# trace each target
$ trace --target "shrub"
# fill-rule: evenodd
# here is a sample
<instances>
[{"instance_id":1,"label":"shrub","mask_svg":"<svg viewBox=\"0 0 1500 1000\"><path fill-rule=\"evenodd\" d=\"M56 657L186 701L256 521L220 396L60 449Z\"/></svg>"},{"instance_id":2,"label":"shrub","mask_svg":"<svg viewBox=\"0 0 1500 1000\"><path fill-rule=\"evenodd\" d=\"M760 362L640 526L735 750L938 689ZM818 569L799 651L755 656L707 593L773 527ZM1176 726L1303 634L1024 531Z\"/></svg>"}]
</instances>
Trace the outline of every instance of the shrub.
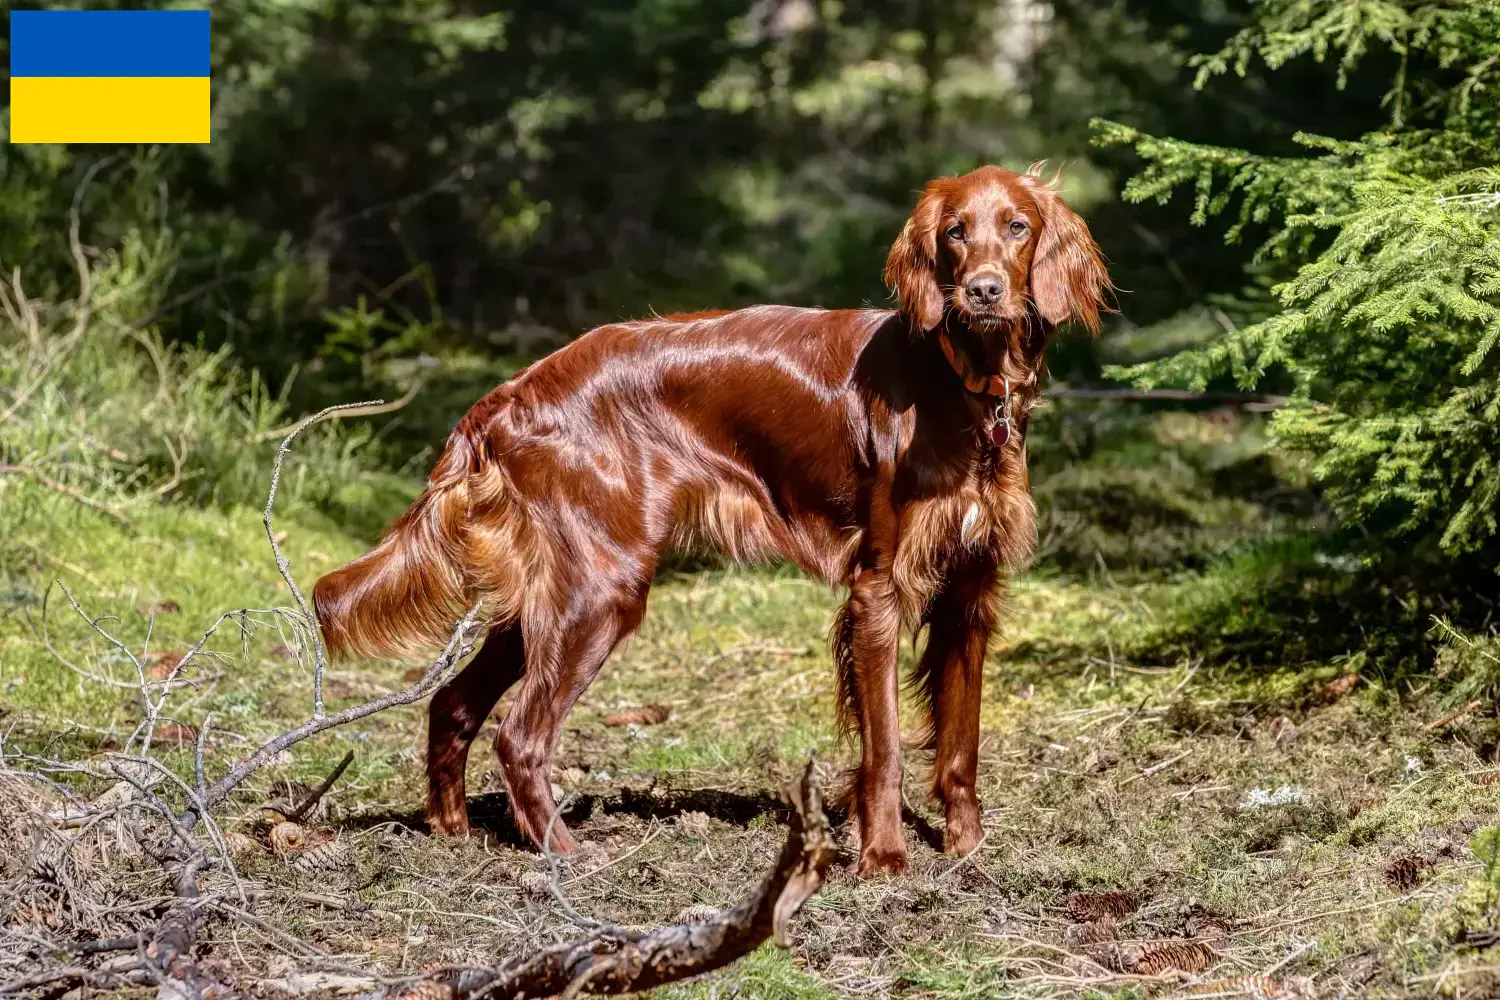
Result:
<instances>
[{"instance_id":1,"label":"shrub","mask_svg":"<svg viewBox=\"0 0 1500 1000\"><path fill-rule=\"evenodd\" d=\"M170 234L129 231L116 249L98 253L80 245L76 224L69 240L79 286L72 298L31 297L19 272L0 280L0 387L0 492L23 478L106 510L165 500L229 506L264 502L265 475L281 429L291 418L281 400L272 397L256 374L241 368L227 352L166 343L144 318L152 313L174 258ZM340 424L315 428L303 441L285 484L289 500L315 505L369 533L388 513L407 488L396 477L365 475L370 431ZM31 509L27 504L0 504L0 537L19 530Z\"/></svg>"}]
</instances>

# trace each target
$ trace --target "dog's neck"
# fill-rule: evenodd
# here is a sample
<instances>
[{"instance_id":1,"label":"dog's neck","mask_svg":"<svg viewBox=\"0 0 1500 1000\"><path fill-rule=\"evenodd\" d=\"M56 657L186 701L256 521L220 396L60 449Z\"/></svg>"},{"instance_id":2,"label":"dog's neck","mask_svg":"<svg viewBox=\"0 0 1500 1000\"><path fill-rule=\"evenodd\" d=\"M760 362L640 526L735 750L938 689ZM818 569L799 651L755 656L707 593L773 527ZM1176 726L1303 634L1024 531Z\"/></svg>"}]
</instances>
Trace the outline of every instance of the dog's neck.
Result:
<instances>
[{"instance_id":1,"label":"dog's neck","mask_svg":"<svg viewBox=\"0 0 1500 1000\"><path fill-rule=\"evenodd\" d=\"M946 361L969 392L978 396L1000 398L1023 392L1028 395L1039 386L1049 336L1029 319L1015 321L1006 328L981 335L970 330L955 313L950 311L934 333Z\"/></svg>"}]
</instances>

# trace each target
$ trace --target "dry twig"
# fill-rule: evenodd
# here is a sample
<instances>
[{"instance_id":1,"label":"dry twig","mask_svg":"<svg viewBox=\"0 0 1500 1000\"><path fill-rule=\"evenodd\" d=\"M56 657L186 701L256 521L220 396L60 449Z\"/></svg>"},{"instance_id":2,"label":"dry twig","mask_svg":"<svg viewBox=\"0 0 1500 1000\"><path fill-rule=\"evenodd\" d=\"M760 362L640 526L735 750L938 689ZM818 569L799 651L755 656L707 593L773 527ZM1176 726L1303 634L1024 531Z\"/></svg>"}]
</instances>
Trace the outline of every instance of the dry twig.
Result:
<instances>
[{"instance_id":1,"label":"dry twig","mask_svg":"<svg viewBox=\"0 0 1500 1000\"><path fill-rule=\"evenodd\" d=\"M786 790L793 807L788 836L775 867L745 900L711 920L671 925L644 933L609 926L580 939L566 942L497 965L458 970L442 970L403 985L384 988L368 995L362 1000L383 1000L411 995L433 996L446 1000L570 997L583 993L616 994L643 990L705 973L728 965L772 937L781 947L788 947L787 927L793 914L822 887L825 871L837 853L823 805L820 775L811 761L799 782Z\"/></svg>"}]
</instances>

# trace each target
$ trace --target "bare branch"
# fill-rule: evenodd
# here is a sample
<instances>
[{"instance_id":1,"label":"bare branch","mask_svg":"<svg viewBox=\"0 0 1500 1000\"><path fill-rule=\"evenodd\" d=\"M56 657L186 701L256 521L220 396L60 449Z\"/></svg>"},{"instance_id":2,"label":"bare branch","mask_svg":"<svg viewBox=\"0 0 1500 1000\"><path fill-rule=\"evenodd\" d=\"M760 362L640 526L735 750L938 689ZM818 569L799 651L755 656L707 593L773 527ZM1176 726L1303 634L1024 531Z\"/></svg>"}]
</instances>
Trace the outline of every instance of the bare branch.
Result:
<instances>
[{"instance_id":1,"label":"bare branch","mask_svg":"<svg viewBox=\"0 0 1500 1000\"><path fill-rule=\"evenodd\" d=\"M323 414L314 416L311 420L317 420L319 416L326 414L328 419L333 420L376 416L398 411L411 403L423 386L422 379L417 379L400 399L390 403L378 400L362 404L348 404L340 408L336 408L336 412L323 411ZM300 420L292 424L259 433L252 440L257 443L273 440L298 430L302 424Z\"/></svg>"},{"instance_id":2,"label":"bare branch","mask_svg":"<svg viewBox=\"0 0 1500 1000\"><path fill-rule=\"evenodd\" d=\"M272 516L283 467L293 441L307 428L332 414L364 407L384 405L383 399L367 403L341 404L328 407L298 423L282 441L276 452L263 520L266 533L279 573L288 587L305 619L312 641L315 664L314 689L314 719L324 717L323 679L326 667L326 655L316 618L290 571L290 562L283 553L276 537Z\"/></svg>"},{"instance_id":3,"label":"bare branch","mask_svg":"<svg viewBox=\"0 0 1500 1000\"><path fill-rule=\"evenodd\" d=\"M788 835L775 867L744 901L704 923L670 925L647 933L611 928L494 966L438 972L419 981L437 986L452 1000L531 998L633 992L688 978L729 965L771 937L782 947L788 946L787 925L799 908L821 888L826 870L836 853L823 804L820 775L810 760L800 782L786 789L793 806ZM363 1000L381 1000L403 994L403 987L387 987L367 995Z\"/></svg>"},{"instance_id":4,"label":"bare branch","mask_svg":"<svg viewBox=\"0 0 1500 1000\"><path fill-rule=\"evenodd\" d=\"M293 822L299 822L310 813L338 780L353 761L355 756L354 752L350 749L339 763L320 785L309 794L287 814L287 818Z\"/></svg>"},{"instance_id":5,"label":"bare branch","mask_svg":"<svg viewBox=\"0 0 1500 1000\"><path fill-rule=\"evenodd\" d=\"M330 715L315 716L299 726L276 737L236 764L208 790L203 800L205 806L211 810L229 794L235 787L285 749L314 735L367 717L392 707L415 703L434 691L451 676L457 663L474 648L475 640L469 636L475 627L480 606L477 602L457 625L446 647L420 679L404 690L394 692Z\"/></svg>"}]
</instances>

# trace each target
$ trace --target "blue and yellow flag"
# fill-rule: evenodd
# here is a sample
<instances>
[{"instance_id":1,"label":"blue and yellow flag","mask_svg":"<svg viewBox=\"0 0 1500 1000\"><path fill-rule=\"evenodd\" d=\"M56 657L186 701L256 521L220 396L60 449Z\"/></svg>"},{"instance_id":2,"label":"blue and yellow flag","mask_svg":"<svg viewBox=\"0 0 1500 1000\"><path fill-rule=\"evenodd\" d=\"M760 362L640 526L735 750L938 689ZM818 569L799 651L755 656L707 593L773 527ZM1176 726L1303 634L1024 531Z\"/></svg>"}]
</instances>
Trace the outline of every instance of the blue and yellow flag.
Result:
<instances>
[{"instance_id":1,"label":"blue and yellow flag","mask_svg":"<svg viewBox=\"0 0 1500 1000\"><path fill-rule=\"evenodd\" d=\"M124 11L59 10L10 12L10 141L14 143L204 143L210 142L210 16L208 10Z\"/></svg>"}]
</instances>

